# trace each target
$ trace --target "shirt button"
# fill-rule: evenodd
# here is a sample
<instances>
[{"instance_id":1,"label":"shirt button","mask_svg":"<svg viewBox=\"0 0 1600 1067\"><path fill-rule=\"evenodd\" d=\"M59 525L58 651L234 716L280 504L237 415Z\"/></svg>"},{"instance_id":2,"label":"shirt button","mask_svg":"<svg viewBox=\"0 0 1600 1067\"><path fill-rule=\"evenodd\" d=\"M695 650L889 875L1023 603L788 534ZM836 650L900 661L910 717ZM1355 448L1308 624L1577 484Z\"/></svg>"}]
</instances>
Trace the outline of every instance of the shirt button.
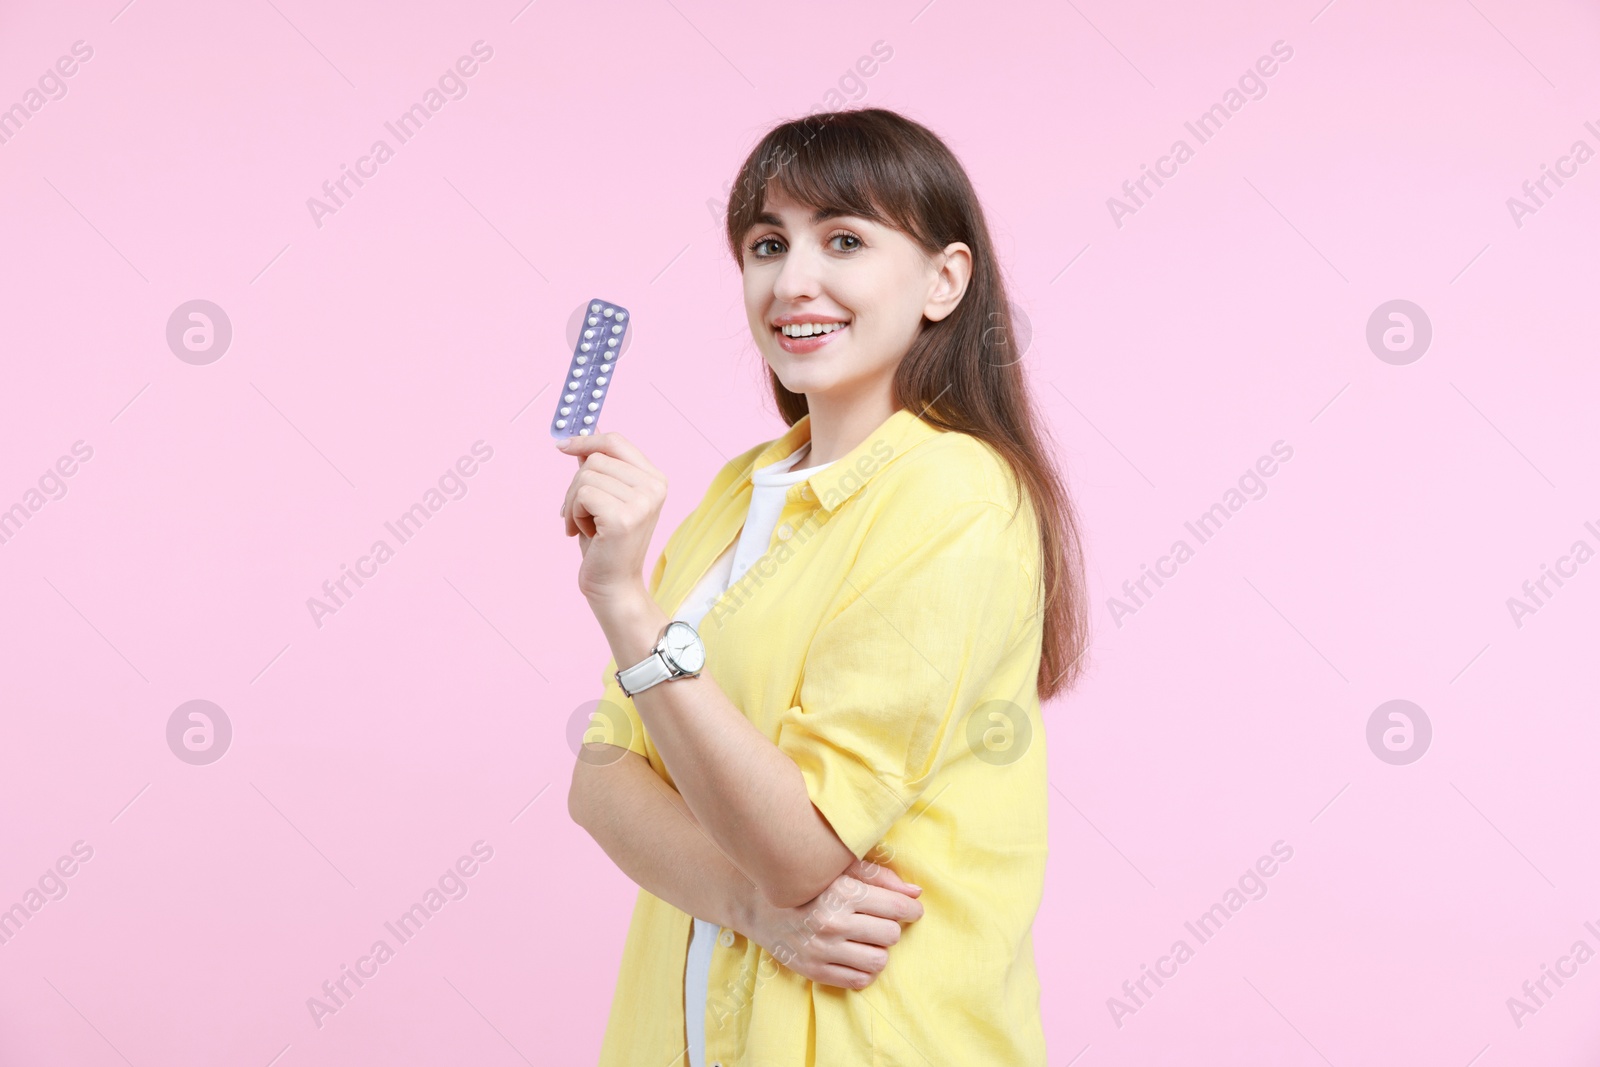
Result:
<instances>
[{"instance_id":1,"label":"shirt button","mask_svg":"<svg viewBox=\"0 0 1600 1067\"><path fill-rule=\"evenodd\" d=\"M735 939L735 935L733 931L729 929L724 929L719 936L719 941L722 946L727 947L731 947Z\"/></svg>"},{"instance_id":2,"label":"shirt button","mask_svg":"<svg viewBox=\"0 0 1600 1067\"><path fill-rule=\"evenodd\" d=\"M789 524L785 523L778 528L776 532L780 540L788 540L792 534L792 530Z\"/></svg>"},{"instance_id":3,"label":"shirt button","mask_svg":"<svg viewBox=\"0 0 1600 1067\"><path fill-rule=\"evenodd\" d=\"M800 490L800 494L803 499L810 500L812 497L812 491L808 485L803 485Z\"/></svg>"}]
</instances>

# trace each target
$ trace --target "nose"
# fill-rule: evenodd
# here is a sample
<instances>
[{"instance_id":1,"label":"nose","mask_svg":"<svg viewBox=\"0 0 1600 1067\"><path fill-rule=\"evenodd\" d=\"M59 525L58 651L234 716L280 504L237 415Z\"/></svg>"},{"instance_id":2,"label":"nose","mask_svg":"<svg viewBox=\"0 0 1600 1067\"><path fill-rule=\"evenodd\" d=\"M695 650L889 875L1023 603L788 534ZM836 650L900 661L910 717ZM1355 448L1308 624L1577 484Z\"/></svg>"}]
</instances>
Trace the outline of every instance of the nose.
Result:
<instances>
[{"instance_id":1,"label":"nose","mask_svg":"<svg viewBox=\"0 0 1600 1067\"><path fill-rule=\"evenodd\" d=\"M774 281L774 297L781 302L796 302L817 297L821 289L822 265L820 250L807 242L796 242L785 254L777 276Z\"/></svg>"}]
</instances>

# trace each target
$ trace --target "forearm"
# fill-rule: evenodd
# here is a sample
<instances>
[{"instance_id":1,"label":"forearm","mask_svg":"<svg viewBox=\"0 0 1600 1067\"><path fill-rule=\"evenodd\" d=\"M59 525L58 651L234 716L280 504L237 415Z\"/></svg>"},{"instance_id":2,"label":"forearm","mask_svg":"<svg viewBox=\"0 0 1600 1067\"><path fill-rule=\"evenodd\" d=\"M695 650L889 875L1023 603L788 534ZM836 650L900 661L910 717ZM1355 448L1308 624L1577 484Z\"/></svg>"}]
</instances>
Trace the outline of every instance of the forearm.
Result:
<instances>
[{"instance_id":1,"label":"forearm","mask_svg":"<svg viewBox=\"0 0 1600 1067\"><path fill-rule=\"evenodd\" d=\"M582 800L569 804L575 817L581 813L581 824L628 878L654 895L689 914L748 936L760 893L756 886L717 846L699 825L683 798L636 753L626 752L615 762L604 765L579 764L575 767L574 797ZM577 775L590 776L587 782L577 782Z\"/></svg>"},{"instance_id":2,"label":"forearm","mask_svg":"<svg viewBox=\"0 0 1600 1067\"><path fill-rule=\"evenodd\" d=\"M720 849L749 874L771 903L791 908L812 899L855 859L811 801L804 780L793 760L760 732L728 698L707 669L698 676L656 684L633 697L640 716L689 809ZM645 596L596 613L619 664L634 664L647 655L668 618L653 600Z\"/></svg>"}]
</instances>

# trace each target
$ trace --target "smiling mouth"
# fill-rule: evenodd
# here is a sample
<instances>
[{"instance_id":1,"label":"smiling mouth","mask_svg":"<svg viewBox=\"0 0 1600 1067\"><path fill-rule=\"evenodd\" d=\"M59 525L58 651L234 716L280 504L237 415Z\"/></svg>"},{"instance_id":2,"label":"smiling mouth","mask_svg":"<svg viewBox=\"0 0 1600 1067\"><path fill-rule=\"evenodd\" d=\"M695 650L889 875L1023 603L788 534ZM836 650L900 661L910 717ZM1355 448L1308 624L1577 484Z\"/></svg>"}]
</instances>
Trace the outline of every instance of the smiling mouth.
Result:
<instances>
[{"instance_id":1,"label":"smiling mouth","mask_svg":"<svg viewBox=\"0 0 1600 1067\"><path fill-rule=\"evenodd\" d=\"M849 322L840 322L791 324L775 328L781 336L794 339L822 336L847 328Z\"/></svg>"}]
</instances>

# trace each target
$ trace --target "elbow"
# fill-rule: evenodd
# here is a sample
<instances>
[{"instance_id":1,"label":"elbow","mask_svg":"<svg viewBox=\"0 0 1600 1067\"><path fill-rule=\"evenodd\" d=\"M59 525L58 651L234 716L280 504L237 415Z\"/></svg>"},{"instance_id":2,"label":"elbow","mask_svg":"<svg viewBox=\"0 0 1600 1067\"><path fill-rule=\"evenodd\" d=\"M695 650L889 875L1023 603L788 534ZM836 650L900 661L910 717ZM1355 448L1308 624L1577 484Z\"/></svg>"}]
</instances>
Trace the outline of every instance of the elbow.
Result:
<instances>
[{"instance_id":1,"label":"elbow","mask_svg":"<svg viewBox=\"0 0 1600 1067\"><path fill-rule=\"evenodd\" d=\"M818 809L812 807L826 834L814 843L807 839L806 847L797 847L797 841L770 840L765 842L765 862L759 865L759 876L753 877L767 901L776 908L800 908L814 901L854 867L859 857L837 836Z\"/></svg>"},{"instance_id":2,"label":"elbow","mask_svg":"<svg viewBox=\"0 0 1600 1067\"><path fill-rule=\"evenodd\" d=\"M586 802L586 794L587 776L585 772L586 764L580 759L574 767L567 803L569 816L575 824L586 829L585 820L587 815Z\"/></svg>"},{"instance_id":3,"label":"elbow","mask_svg":"<svg viewBox=\"0 0 1600 1067\"><path fill-rule=\"evenodd\" d=\"M568 794L568 812L574 823L593 834L593 825L598 820L603 823L610 822L612 814L608 809L608 793L620 789L623 783L615 775L637 774L639 767L649 768L643 758L625 749L605 747L605 756L598 758L580 757L574 766ZM586 754L590 746L585 745ZM614 776L608 780L607 774Z\"/></svg>"},{"instance_id":4,"label":"elbow","mask_svg":"<svg viewBox=\"0 0 1600 1067\"><path fill-rule=\"evenodd\" d=\"M785 869L771 872L767 877L760 879L759 884L764 897L774 907L782 909L800 908L812 902L825 891L842 872L827 874L821 872Z\"/></svg>"}]
</instances>

